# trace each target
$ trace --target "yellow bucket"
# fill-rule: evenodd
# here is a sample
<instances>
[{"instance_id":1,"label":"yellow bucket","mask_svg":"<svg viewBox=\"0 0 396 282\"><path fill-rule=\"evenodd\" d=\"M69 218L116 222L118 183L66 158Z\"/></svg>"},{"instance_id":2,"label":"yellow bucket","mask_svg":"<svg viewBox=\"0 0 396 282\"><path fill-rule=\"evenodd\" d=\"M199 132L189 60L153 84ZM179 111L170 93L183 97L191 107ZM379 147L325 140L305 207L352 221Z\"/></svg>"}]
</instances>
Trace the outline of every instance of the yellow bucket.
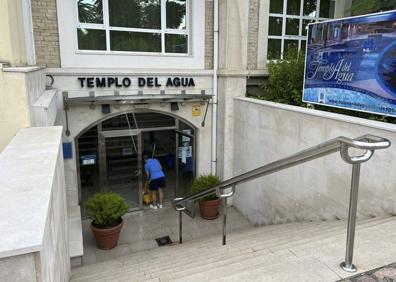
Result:
<instances>
[{"instance_id":1,"label":"yellow bucket","mask_svg":"<svg viewBox=\"0 0 396 282\"><path fill-rule=\"evenodd\" d=\"M152 197L151 193L147 192L146 191L143 195L143 202L147 205L151 203L152 203Z\"/></svg>"},{"instance_id":2,"label":"yellow bucket","mask_svg":"<svg viewBox=\"0 0 396 282\"><path fill-rule=\"evenodd\" d=\"M151 204L152 202L152 196L151 192L149 188L149 183L146 181L144 184L143 202L144 203L147 205Z\"/></svg>"}]
</instances>

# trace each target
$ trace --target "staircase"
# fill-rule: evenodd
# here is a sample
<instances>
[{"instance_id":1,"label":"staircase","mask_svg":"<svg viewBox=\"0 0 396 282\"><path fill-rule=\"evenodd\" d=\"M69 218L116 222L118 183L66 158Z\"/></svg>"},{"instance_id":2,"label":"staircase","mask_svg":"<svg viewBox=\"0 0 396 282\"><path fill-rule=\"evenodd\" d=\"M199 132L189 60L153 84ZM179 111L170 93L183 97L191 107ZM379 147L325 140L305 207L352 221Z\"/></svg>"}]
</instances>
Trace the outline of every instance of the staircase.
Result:
<instances>
[{"instance_id":1,"label":"staircase","mask_svg":"<svg viewBox=\"0 0 396 282\"><path fill-rule=\"evenodd\" d=\"M343 220L329 221L283 224L249 228L248 230L229 232L226 246L221 246L221 235L192 240L179 244L136 253L104 262L72 269L72 281L162 281L315 281L334 281L357 274L344 272L338 265L344 260L346 231L347 222ZM359 273L396 261L396 217L377 217L357 221L354 261Z\"/></svg>"}]
</instances>

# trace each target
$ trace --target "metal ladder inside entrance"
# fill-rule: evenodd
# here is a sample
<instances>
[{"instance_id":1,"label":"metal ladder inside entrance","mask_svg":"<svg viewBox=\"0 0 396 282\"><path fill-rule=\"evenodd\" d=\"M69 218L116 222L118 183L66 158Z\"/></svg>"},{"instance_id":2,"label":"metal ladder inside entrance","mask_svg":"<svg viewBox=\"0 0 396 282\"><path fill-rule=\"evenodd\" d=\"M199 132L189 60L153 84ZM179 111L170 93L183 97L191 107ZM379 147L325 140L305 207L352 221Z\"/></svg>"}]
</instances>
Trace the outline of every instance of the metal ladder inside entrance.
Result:
<instances>
[{"instance_id":1,"label":"metal ladder inside entrance","mask_svg":"<svg viewBox=\"0 0 396 282\"><path fill-rule=\"evenodd\" d=\"M216 194L218 198L223 199L224 212L223 217L223 229L222 244L226 245L226 240L227 198L231 197L235 192L237 185L257 178L263 176L267 175L313 160L332 154L336 152L340 152L341 158L347 163L352 165L352 174L347 233L345 261L340 265L345 271L352 272L356 272L356 267L352 264L353 256L354 241L358 194L360 171L361 163L368 161L373 155L375 150L388 148L392 143L387 139L371 135L366 135L355 139L351 139L346 137L339 137L302 151L290 156L268 164L229 179L222 182L216 186L190 196L185 198L176 198L173 203L174 207L179 213L179 242L182 243L182 213L186 208L190 204L209 195ZM349 151L350 147L366 151L362 155L352 156ZM224 189L231 187L231 192L224 192Z\"/></svg>"}]
</instances>

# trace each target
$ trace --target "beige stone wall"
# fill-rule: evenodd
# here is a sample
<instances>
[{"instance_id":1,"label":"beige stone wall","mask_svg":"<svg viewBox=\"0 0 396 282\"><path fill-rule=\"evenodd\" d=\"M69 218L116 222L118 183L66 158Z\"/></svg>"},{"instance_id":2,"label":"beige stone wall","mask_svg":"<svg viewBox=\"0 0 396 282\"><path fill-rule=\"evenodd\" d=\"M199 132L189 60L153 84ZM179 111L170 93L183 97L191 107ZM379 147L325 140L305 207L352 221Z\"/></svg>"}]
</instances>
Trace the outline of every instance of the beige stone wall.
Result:
<instances>
[{"instance_id":1,"label":"beige stone wall","mask_svg":"<svg viewBox=\"0 0 396 282\"><path fill-rule=\"evenodd\" d=\"M26 64L26 58L25 45L22 13L22 5L20 0L1 0L0 5L0 62L7 63L13 66L22 66Z\"/></svg>"},{"instance_id":2,"label":"beige stone wall","mask_svg":"<svg viewBox=\"0 0 396 282\"><path fill-rule=\"evenodd\" d=\"M214 11L213 6L213 0L206 0L205 3L205 69L213 69L213 39L214 41L213 34L214 23L213 20L213 15Z\"/></svg>"},{"instance_id":3,"label":"beige stone wall","mask_svg":"<svg viewBox=\"0 0 396 282\"><path fill-rule=\"evenodd\" d=\"M258 41L259 19L260 0L250 0L249 3L249 12L248 35L248 59L247 66L250 71L250 69L254 70L257 69L257 59Z\"/></svg>"},{"instance_id":4,"label":"beige stone wall","mask_svg":"<svg viewBox=\"0 0 396 282\"><path fill-rule=\"evenodd\" d=\"M57 19L56 0L31 0L33 24L34 38L37 64L40 65L50 67L60 67L59 39Z\"/></svg>"},{"instance_id":5,"label":"beige stone wall","mask_svg":"<svg viewBox=\"0 0 396 282\"><path fill-rule=\"evenodd\" d=\"M20 73L4 72L0 70L0 145L0 153L15 135L19 129L24 127L29 126L29 121L28 102L26 92L26 84L24 74Z\"/></svg>"}]
</instances>

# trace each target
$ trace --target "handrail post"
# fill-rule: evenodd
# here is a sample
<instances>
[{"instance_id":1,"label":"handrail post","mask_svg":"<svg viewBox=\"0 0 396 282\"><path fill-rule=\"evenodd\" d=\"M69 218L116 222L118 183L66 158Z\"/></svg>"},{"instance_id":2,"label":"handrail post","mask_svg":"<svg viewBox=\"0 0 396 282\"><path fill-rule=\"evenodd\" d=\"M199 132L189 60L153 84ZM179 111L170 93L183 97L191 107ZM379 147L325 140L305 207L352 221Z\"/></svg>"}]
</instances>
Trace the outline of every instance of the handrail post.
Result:
<instances>
[{"instance_id":1,"label":"handrail post","mask_svg":"<svg viewBox=\"0 0 396 282\"><path fill-rule=\"evenodd\" d=\"M222 245L226 245L226 229L227 213L227 198L226 196L223 200L223 206L224 204L223 209L223 234Z\"/></svg>"},{"instance_id":2,"label":"handrail post","mask_svg":"<svg viewBox=\"0 0 396 282\"><path fill-rule=\"evenodd\" d=\"M175 204L178 201L183 200L183 198L175 198L173 201L174 208L179 212L179 243L182 244L182 213L186 208L187 207Z\"/></svg>"},{"instance_id":3,"label":"handrail post","mask_svg":"<svg viewBox=\"0 0 396 282\"><path fill-rule=\"evenodd\" d=\"M226 229L227 211L227 198L231 197L234 195L236 187L235 183L232 187L230 192L225 194L222 193L218 187L216 190L216 196L220 199L224 199L223 204L223 233L222 244L225 245L226 245Z\"/></svg>"},{"instance_id":4,"label":"handrail post","mask_svg":"<svg viewBox=\"0 0 396 282\"><path fill-rule=\"evenodd\" d=\"M182 210L179 210L179 243L182 244Z\"/></svg>"},{"instance_id":5,"label":"handrail post","mask_svg":"<svg viewBox=\"0 0 396 282\"><path fill-rule=\"evenodd\" d=\"M356 272L357 268L352 263L353 259L354 239L355 235L356 215L357 211L358 193L359 185L360 169L361 163L355 163L352 167L352 174L350 195L350 199L348 221L347 237L346 244L346 248L345 261L340 264L342 269L348 272Z\"/></svg>"}]
</instances>

